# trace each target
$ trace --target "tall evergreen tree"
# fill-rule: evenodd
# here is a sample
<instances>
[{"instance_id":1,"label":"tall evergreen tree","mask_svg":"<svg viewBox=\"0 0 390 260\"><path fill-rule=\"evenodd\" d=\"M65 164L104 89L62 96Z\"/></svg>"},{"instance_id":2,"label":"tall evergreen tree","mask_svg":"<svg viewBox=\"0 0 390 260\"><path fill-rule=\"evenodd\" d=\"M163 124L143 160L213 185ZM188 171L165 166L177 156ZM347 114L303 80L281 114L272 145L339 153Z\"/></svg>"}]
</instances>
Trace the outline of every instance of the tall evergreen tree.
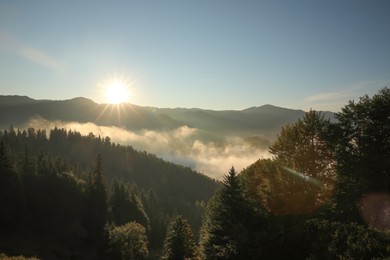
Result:
<instances>
[{"instance_id":1,"label":"tall evergreen tree","mask_svg":"<svg viewBox=\"0 0 390 260\"><path fill-rule=\"evenodd\" d=\"M100 153L97 158L97 162L95 171L88 188L87 201L87 215L85 221L86 226L91 240L97 242L102 238L104 225L106 224L107 220L107 200L106 191L103 174L102 161Z\"/></svg>"},{"instance_id":2,"label":"tall evergreen tree","mask_svg":"<svg viewBox=\"0 0 390 260\"><path fill-rule=\"evenodd\" d=\"M109 202L110 213L111 221L112 221L117 225L123 225L128 222L130 221L130 216L131 212L130 205L131 203L129 194L124 184L115 179L112 184L111 190L111 194Z\"/></svg>"},{"instance_id":3,"label":"tall evergreen tree","mask_svg":"<svg viewBox=\"0 0 390 260\"><path fill-rule=\"evenodd\" d=\"M203 259L251 259L253 250L250 232L252 222L251 218L255 215L247 200L244 196L242 188L234 168L232 167L228 175L224 176L223 186L214 196L209 203L208 207L201 231L201 238L200 242Z\"/></svg>"},{"instance_id":4,"label":"tall evergreen tree","mask_svg":"<svg viewBox=\"0 0 390 260\"><path fill-rule=\"evenodd\" d=\"M8 152L2 139L0 142L0 227L6 228L10 228L10 225L14 226L18 220L20 220L22 213L22 204L23 200L21 187L18 176L16 174L13 168L11 158L10 160Z\"/></svg>"},{"instance_id":5,"label":"tall evergreen tree","mask_svg":"<svg viewBox=\"0 0 390 260\"><path fill-rule=\"evenodd\" d=\"M169 227L164 244L164 250L162 259L173 260L178 260L191 259L195 258L196 254L196 247L195 242L193 239L193 234L191 228L186 219L179 215L172 221Z\"/></svg>"},{"instance_id":6,"label":"tall evergreen tree","mask_svg":"<svg viewBox=\"0 0 390 260\"><path fill-rule=\"evenodd\" d=\"M116 180L113 181L111 194L110 201L110 212L111 220L117 225L122 225L130 221L134 221L144 226L148 235L150 232L150 225L148 216L145 211L142 202L135 193L136 192L132 191L130 196L129 191L129 186Z\"/></svg>"}]
</instances>

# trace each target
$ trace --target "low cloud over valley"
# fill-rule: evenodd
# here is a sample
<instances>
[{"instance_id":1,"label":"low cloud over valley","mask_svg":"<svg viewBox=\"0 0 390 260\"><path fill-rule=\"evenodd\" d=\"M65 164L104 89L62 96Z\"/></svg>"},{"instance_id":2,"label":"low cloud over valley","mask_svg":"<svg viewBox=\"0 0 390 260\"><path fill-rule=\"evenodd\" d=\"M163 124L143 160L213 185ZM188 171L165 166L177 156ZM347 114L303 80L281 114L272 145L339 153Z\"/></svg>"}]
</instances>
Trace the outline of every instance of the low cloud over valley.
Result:
<instances>
[{"instance_id":1,"label":"low cloud over valley","mask_svg":"<svg viewBox=\"0 0 390 260\"><path fill-rule=\"evenodd\" d=\"M25 128L30 127L44 129L49 133L52 128L57 127L79 132L84 135L92 133L96 136L109 137L112 142L118 143L124 145L130 145L139 150L143 150L155 154L163 159L189 167L213 178L220 179L227 173L232 165L239 171L253 163L260 158L267 158L271 156L268 151L269 137L261 136L215 136L202 130L196 128L192 128L185 125L172 130L161 130L163 131L152 130L130 131L124 128L113 126L103 126L92 123L65 122L63 121L50 121L40 117L33 117L26 123Z\"/></svg>"}]
</instances>

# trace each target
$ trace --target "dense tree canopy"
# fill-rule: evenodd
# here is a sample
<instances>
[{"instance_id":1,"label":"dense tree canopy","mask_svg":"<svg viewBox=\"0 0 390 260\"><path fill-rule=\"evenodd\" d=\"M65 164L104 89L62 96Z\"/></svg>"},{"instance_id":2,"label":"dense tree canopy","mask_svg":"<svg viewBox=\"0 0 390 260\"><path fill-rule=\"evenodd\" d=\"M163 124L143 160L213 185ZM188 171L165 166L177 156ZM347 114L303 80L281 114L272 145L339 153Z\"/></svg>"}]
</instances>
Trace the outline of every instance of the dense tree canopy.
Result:
<instances>
[{"instance_id":1,"label":"dense tree canopy","mask_svg":"<svg viewBox=\"0 0 390 260\"><path fill-rule=\"evenodd\" d=\"M103 229L106 223L114 223L119 226L135 220L144 227L147 238L151 243L149 248L154 255L158 255L162 249L165 233L173 212L188 216L190 223L194 223L194 230L198 232L200 225L204 201L208 199L219 184L207 177L182 166L174 165L144 152L139 152L128 146L121 146L110 142L109 138L96 137L92 133L85 137L78 132L55 128L51 130L48 137L44 130L30 128L26 130L16 130L12 127L0 133L0 252L8 253L19 252L19 254L40 256L45 259L65 258L80 259L96 259L105 255L109 240L104 235Z\"/></svg>"},{"instance_id":2,"label":"dense tree canopy","mask_svg":"<svg viewBox=\"0 0 390 260\"><path fill-rule=\"evenodd\" d=\"M200 239L201 252L203 259L252 259L254 251L255 244L261 241L261 236L250 230L252 228L265 220L265 216L257 214L251 204L245 196L241 183L233 166L224 178L223 186L214 196L209 203L206 216L205 216L201 232L201 241Z\"/></svg>"},{"instance_id":3,"label":"dense tree canopy","mask_svg":"<svg viewBox=\"0 0 390 260\"><path fill-rule=\"evenodd\" d=\"M147 238L145 228L141 225L135 222L129 222L124 225L120 226L116 226L109 228L109 245L111 250L110 255L112 258L126 260L140 260L145 258L148 256L149 252L148 253Z\"/></svg>"},{"instance_id":4,"label":"dense tree canopy","mask_svg":"<svg viewBox=\"0 0 390 260\"><path fill-rule=\"evenodd\" d=\"M325 133L331 122L320 112L309 110L302 119L298 119L296 123L287 125L283 127L275 142L271 145L269 149L272 154L276 155L277 159L284 163L287 167L303 173L308 176L317 178L321 180L329 180L333 175L334 158L333 153L325 139L326 134Z\"/></svg>"},{"instance_id":5,"label":"dense tree canopy","mask_svg":"<svg viewBox=\"0 0 390 260\"><path fill-rule=\"evenodd\" d=\"M364 96L357 102L352 101L338 113L334 122L326 121L321 113L310 111L295 124L285 126L270 149L275 158L259 160L238 174L233 167L220 184L186 168L169 164L149 154L138 152L131 148L114 144L107 138L95 137L92 133L87 136L63 129L51 129L49 139L43 130L29 129L22 131L11 128L0 133L0 255L17 255L36 256L46 259L140 259L147 258L183 259L198 257L192 231L197 238L202 215L202 226L200 231L199 254L202 259L388 259L390 252L390 90L385 88L372 97ZM217 187L221 187L214 194L205 208L205 203ZM336 186L333 191L329 188L334 181Z\"/></svg>"},{"instance_id":6,"label":"dense tree canopy","mask_svg":"<svg viewBox=\"0 0 390 260\"><path fill-rule=\"evenodd\" d=\"M103 234L103 228L107 221L107 193L103 173L102 159L100 153L97 158L96 168L92 176L89 176L88 180L87 195L87 212L85 222L87 228L91 239L98 240L102 238Z\"/></svg>"},{"instance_id":7,"label":"dense tree canopy","mask_svg":"<svg viewBox=\"0 0 390 260\"><path fill-rule=\"evenodd\" d=\"M334 184L335 174L335 164L334 153L330 146L326 140L330 125L330 120L325 118L321 112L310 110L302 119L298 119L296 123L283 127L275 142L269 148L270 152L276 156L276 160L280 162L284 173L283 182L290 183L291 178L286 175L293 175L296 177L301 177L301 181L295 182L294 180L292 186L286 188L289 192L295 192L290 194L297 198L301 197L301 203L307 204L310 208L314 208L326 202L329 198ZM299 185L298 190L294 188L296 182Z\"/></svg>"},{"instance_id":8,"label":"dense tree canopy","mask_svg":"<svg viewBox=\"0 0 390 260\"><path fill-rule=\"evenodd\" d=\"M167 232L166 238L165 238L163 255L162 259L173 260L195 259L197 251L195 242L193 238L193 234L191 228L186 219L179 215L174 219L172 221Z\"/></svg>"},{"instance_id":9,"label":"dense tree canopy","mask_svg":"<svg viewBox=\"0 0 390 260\"><path fill-rule=\"evenodd\" d=\"M356 207L364 197L374 193L390 193L390 88L384 88L371 98L367 96L360 98L359 102L350 101L337 116L338 121L333 127L333 131L329 141L333 146L337 160L337 188L335 194L335 203L337 204L338 212L346 217L356 220L359 219L359 210L364 210Z\"/></svg>"}]
</instances>

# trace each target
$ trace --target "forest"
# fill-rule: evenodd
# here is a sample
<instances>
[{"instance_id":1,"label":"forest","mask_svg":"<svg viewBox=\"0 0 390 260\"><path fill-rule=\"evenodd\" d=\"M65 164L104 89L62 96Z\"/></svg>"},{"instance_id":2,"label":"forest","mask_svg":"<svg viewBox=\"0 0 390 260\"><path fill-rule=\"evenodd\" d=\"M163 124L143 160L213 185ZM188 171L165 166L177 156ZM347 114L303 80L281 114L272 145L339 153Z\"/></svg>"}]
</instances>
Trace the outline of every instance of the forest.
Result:
<instances>
[{"instance_id":1,"label":"forest","mask_svg":"<svg viewBox=\"0 0 390 260\"><path fill-rule=\"evenodd\" d=\"M166 162L153 155L114 143L107 137L94 136L92 132L85 137L76 131L54 128L48 133L40 129L19 130L12 127L0 133L0 258L15 256L43 259L390 259L390 88L383 88L374 97L364 96L357 101L350 101L330 122L323 113L311 110L296 122L285 125L268 149L274 156L270 159L260 159L238 173L232 166L220 183L185 167Z\"/></svg>"}]
</instances>

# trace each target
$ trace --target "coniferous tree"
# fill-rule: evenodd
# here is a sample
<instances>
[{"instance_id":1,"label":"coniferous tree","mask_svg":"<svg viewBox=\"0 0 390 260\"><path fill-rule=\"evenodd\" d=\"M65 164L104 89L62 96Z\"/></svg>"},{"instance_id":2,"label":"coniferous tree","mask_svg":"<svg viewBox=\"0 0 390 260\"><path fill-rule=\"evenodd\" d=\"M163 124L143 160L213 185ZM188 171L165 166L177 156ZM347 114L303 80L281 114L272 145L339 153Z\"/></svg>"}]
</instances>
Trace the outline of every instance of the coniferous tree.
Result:
<instances>
[{"instance_id":1,"label":"coniferous tree","mask_svg":"<svg viewBox=\"0 0 390 260\"><path fill-rule=\"evenodd\" d=\"M172 221L167 232L164 244L164 250L162 259L173 260L178 260L191 259L195 258L196 254L196 246L191 228L186 219L179 215Z\"/></svg>"},{"instance_id":2,"label":"coniferous tree","mask_svg":"<svg viewBox=\"0 0 390 260\"><path fill-rule=\"evenodd\" d=\"M132 221L135 221L140 224L144 226L148 235L150 234L150 223L148 215L146 213L143 205L142 202L135 193L134 191L131 192L130 201L131 201L130 208L130 216Z\"/></svg>"},{"instance_id":3,"label":"coniferous tree","mask_svg":"<svg viewBox=\"0 0 390 260\"><path fill-rule=\"evenodd\" d=\"M112 185L112 189L109 203L110 209L110 216L112 221L117 225L122 225L131 221L134 221L144 226L148 235L150 232L150 224L148 216L145 211L142 202L135 193L136 192L132 191L130 196L129 185L124 185L126 184L115 179Z\"/></svg>"},{"instance_id":4,"label":"coniferous tree","mask_svg":"<svg viewBox=\"0 0 390 260\"><path fill-rule=\"evenodd\" d=\"M107 179L119 178L123 180L123 185L126 189L129 214L122 214L121 224L129 216L127 221L136 221L145 226L147 234L151 234L148 213L153 217L153 233L150 237L155 251L160 252L172 212L189 215L194 211L196 201L207 200L214 190L219 184L202 175L198 174L187 168L171 164L145 152L139 152L131 147L114 144L110 145L110 140L92 136L82 136L80 133L57 128L52 130L48 139L44 131L31 129L15 131L11 126L10 130L0 131L0 138L9 148L8 156L13 174L12 176L20 177L20 192L12 192L13 199L18 193L22 198L22 213L17 215L22 216L23 222L14 217L15 213L9 214L13 224L8 226L10 230L0 229L0 251L7 247L8 240L4 245L2 238L7 239L3 232L10 232L28 241L28 236L24 237L25 233L52 239L54 248L59 241L65 254L70 246L74 252L86 245L92 250L99 247L104 250L100 233L107 217L105 196L104 182L100 156L95 170L89 171L91 158L95 157L97 149L107 161L104 168L108 173ZM199 227L200 214L188 220L196 231ZM50 259L52 256L44 254L45 250L34 247L33 251L39 256ZM155 194L148 199L144 195L142 202L138 197L146 190L152 190ZM13 186L1 178L0 184L9 189ZM1 196L11 205L19 205L5 196ZM9 249L18 252L17 245L9 244ZM21 229L16 231L12 228L17 226ZM188 189L188 183L195 184ZM193 187L202 185L203 189ZM4 192L8 189L1 189L0 193ZM12 212L3 208L5 212ZM1 218L8 215L2 214ZM47 251L51 250L48 246Z\"/></svg>"},{"instance_id":5,"label":"coniferous tree","mask_svg":"<svg viewBox=\"0 0 390 260\"><path fill-rule=\"evenodd\" d=\"M18 163L21 165L19 165L22 176L30 176L34 174L35 172L35 165L32 157L30 151L29 147L27 143L24 144L23 152L21 155L21 161Z\"/></svg>"},{"instance_id":6,"label":"coniferous tree","mask_svg":"<svg viewBox=\"0 0 390 260\"><path fill-rule=\"evenodd\" d=\"M130 197L127 189L124 184L115 179L113 182L111 190L111 194L109 203L111 220L117 225L123 225L128 222L130 221L131 210L130 207L131 202L130 201Z\"/></svg>"},{"instance_id":7,"label":"coniferous tree","mask_svg":"<svg viewBox=\"0 0 390 260\"><path fill-rule=\"evenodd\" d=\"M19 179L14 170L7 150L2 139L0 142L0 227L10 228L10 224L13 228L16 224L17 226L17 221L20 220L22 213L23 200L21 187Z\"/></svg>"},{"instance_id":8,"label":"coniferous tree","mask_svg":"<svg viewBox=\"0 0 390 260\"><path fill-rule=\"evenodd\" d=\"M203 259L251 259L253 247L251 242L254 242L251 237L250 232L252 221L252 217L255 215L243 194L243 190L234 168L232 167L228 175L224 176L223 186L214 196L209 203L202 227L200 244Z\"/></svg>"},{"instance_id":9,"label":"coniferous tree","mask_svg":"<svg viewBox=\"0 0 390 260\"><path fill-rule=\"evenodd\" d=\"M97 158L97 162L95 171L88 188L87 207L87 215L85 221L86 226L91 240L97 242L102 238L104 225L106 224L107 218L107 204L106 191L104 181L102 163L102 159L99 153Z\"/></svg>"}]
</instances>

